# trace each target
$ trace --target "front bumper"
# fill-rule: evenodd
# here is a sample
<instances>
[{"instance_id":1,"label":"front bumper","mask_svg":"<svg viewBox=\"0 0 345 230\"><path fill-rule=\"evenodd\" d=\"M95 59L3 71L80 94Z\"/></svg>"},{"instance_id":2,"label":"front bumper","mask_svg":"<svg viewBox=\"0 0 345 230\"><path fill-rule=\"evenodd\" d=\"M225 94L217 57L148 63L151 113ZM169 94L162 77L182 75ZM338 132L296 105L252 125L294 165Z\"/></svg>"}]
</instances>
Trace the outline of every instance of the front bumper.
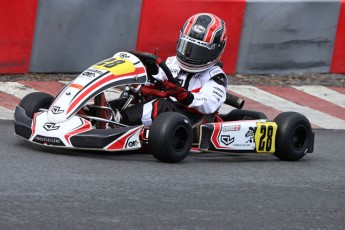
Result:
<instances>
[{"instance_id":1,"label":"front bumper","mask_svg":"<svg viewBox=\"0 0 345 230\"><path fill-rule=\"evenodd\" d=\"M35 114L33 119L27 116L21 107L17 106L14 115L15 120L14 123L15 133L19 136L29 141L34 143L48 146L59 147L74 148L89 149L111 151L115 151L132 150L141 148L140 137L140 132L143 126L133 126L110 129L95 129L92 127L90 122L80 117L76 116L64 122L55 124L48 121L46 116L46 112L40 112Z\"/></svg>"}]
</instances>

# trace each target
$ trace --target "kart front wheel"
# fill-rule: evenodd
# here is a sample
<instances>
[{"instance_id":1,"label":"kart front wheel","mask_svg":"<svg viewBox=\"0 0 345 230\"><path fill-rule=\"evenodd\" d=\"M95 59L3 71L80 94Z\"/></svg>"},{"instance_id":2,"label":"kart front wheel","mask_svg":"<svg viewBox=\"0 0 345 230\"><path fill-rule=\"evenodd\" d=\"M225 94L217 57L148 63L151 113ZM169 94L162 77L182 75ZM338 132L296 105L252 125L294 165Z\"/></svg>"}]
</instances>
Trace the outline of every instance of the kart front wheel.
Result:
<instances>
[{"instance_id":1,"label":"kart front wheel","mask_svg":"<svg viewBox=\"0 0 345 230\"><path fill-rule=\"evenodd\" d=\"M274 154L277 157L282 160L291 161L296 161L304 157L307 152L313 152L314 137L309 120L303 115L295 112L285 112L278 115L274 120L277 124L278 128L276 136L276 150Z\"/></svg>"},{"instance_id":2,"label":"kart front wheel","mask_svg":"<svg viewBox=\"0 0 345 230\"><path fill-rule=\"evenodd\" d=\"M40 108L44 108L47 109L51 104L54 98L54 97L48 94L41 92L33 92L23 97L19 104L19 107L23 108L25 112L28 117L33 118L34 113L38 112Z\"/></svg>"},{"instance_id":3,"label":"kart front wheel","mask_svg":"<svg viewBox=\"0 0 345 230\"><path fill-rule=\"evenodd\" d=\"M148 145L150 150L155 158L162 162L169 163L175 163L179 162L185 158L190 151L192 145L193 135L192 126L190 122L187 117L182 114L174 112L166 112L159 115L153 122L150 128L149 135Z\"/></svg>"}]
</instances>

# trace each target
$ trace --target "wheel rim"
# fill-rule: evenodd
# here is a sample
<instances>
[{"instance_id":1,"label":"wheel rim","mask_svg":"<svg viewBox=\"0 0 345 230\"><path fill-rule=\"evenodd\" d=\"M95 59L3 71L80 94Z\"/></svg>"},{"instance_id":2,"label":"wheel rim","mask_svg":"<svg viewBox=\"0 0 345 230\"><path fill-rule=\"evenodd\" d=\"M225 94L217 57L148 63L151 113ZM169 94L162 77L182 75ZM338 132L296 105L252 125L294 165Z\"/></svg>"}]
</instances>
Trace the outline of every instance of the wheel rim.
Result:
<instances>
[{"instance_id":1,"label":"wheel rim","mask_svg":"<svg viewBox=\"0 0 345 230\"><path fill-rule=\"evenodd\" d=\"M186 146L188 141L188 133L186 129L182 126L178 126L174 131L173 137L172 140L172 145L174 149L174 150L179 152L185 149Z\"/></svg>"},{"instance_id":2,"label":"wheel rim","mask_svg":"<svg viewBox=\"0 0 345 230\"><path fill-rule=\"evenodd\" d=\"M307 128L302 125L298 126L297 126L294 130L292 138L292 144L294 148L298 150L302 149L305 145L307 140Z\"/></svg>"}]
</instances>

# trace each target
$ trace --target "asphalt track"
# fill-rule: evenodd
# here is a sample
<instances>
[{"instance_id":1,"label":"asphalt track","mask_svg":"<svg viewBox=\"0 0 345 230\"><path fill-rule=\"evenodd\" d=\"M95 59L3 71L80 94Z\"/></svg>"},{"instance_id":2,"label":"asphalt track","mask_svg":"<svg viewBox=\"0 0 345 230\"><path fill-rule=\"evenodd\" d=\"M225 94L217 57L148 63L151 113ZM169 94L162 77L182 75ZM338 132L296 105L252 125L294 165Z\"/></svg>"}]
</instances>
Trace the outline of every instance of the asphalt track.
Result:
<instances>
[{"instance_id":1,"label":"asphalt track","mask_svg":"<svg viewBox=\"0 0 345 230\"><path fill-rule=\"evenodd\" d=\"M0 229L266 229L345 229L345 130L316 130L316 139L315 152L296 162L285 162L278 160L273 156L232 156L221 154L191 154L180 164L166 164L158 162L149 154L127 153L112 154L46 149L26 142L14 136L13 121L0 121Z\"/></svg>"}]
</instances>

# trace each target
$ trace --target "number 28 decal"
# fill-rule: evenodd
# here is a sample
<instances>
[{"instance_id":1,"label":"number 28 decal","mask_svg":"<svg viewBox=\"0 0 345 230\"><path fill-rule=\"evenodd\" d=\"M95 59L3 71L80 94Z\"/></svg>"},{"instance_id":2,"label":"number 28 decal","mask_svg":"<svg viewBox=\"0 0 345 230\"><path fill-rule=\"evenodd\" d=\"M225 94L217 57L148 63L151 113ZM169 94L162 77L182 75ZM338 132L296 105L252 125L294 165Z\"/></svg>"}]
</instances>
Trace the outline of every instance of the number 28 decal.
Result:
<instances>
[{"instance_id":1,"label":"number 28 decal","mask_svg":"<svg viewBox=\"0 0 345 230\"><path fill-rule=\"evenodd\" d=\"M106 68L110 69L120 64L126 63L124 62L126 61L122 59L110 58L108 59L107 59L96 64L96 66L102 66Z\"/></svg>"},{"instance_id":2,"label":"number 28 decal","mask_svg":"<svg viewBox=\"0 0 345 230\"><path fill-rule=\"evenodd\" d=\"M106 70L111 72L115 75L119 75L133 72L135 71L135 67L131 62L126 59L120 58L115 58L113 57L100 62L94 65L93 67L97 69Z\"/></svg>"},{"instance_id":3,"label":"number 28 decal","mask_svg":"<svg viewBox=\"0 0 345 230\"><path fill-rule=\"evenodd\" d=\"M275 151L275 141L277 128L277 124L274 122L258 122L257 125L257 129L255 134L256 152L261 153L259 152L266 153L274 153Z\"/></svg>"}]
</instances>

